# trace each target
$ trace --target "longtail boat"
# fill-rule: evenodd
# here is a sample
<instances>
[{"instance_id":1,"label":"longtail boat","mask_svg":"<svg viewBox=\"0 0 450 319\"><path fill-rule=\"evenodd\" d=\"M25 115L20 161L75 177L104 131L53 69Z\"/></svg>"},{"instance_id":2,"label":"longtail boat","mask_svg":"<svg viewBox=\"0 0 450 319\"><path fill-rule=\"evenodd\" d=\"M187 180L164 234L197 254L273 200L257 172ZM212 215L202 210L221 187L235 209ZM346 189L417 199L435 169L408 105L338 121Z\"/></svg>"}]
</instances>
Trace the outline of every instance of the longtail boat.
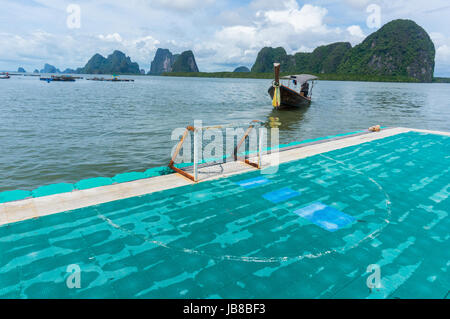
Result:
<instances>
[{"instance_id":1,"label":"longtail boat","mask_svg":"<svg viewBox=\"0 0 450 319\"><path fill-rule=\"evenodd\" d=\"M280 77L280 63L274 63L274 79L271 87L267 90L272 99L272 105L276 108L309 106L311 101L312 94L312 90L315 80L319 79L316 76L307 74L291 75ZM309 90L309 81L313 82ZM284 83L280 83L281 79Z\"/></svg>"}]
</instances>

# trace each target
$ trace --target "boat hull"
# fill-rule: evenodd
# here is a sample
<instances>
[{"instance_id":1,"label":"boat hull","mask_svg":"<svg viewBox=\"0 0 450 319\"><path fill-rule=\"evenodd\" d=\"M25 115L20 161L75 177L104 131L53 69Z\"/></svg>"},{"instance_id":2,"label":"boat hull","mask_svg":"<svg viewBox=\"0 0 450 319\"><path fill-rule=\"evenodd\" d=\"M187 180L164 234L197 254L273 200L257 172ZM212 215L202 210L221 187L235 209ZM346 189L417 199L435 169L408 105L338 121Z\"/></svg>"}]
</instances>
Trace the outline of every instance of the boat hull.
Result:
<instances>
[{"instance_id":1,"label":"boat hull","mask_svg":"<svg viewBox=\"0 0 450 319\"><path fill-rule=\"evenodd\" d=\"M55 81L68 82L75 82L75 79L69 78L71 79L69 79L54 78L51 80Z\"/></svg>"},{"instance_id":2,"label":"boat hull","mask_svg":"<svg viewBox=\"0 0 450 319\"><path fill-rule=\"evenodd\" d=\"M309 106L311 101L311 99L303 96L301 95L297 92L283 85L280 85L280 100L281 100L279 108L288 107L296 107ZM268 90L269 95L273 99L274 92L274 88L272 85Z\"/></svg>"}]
</instances>

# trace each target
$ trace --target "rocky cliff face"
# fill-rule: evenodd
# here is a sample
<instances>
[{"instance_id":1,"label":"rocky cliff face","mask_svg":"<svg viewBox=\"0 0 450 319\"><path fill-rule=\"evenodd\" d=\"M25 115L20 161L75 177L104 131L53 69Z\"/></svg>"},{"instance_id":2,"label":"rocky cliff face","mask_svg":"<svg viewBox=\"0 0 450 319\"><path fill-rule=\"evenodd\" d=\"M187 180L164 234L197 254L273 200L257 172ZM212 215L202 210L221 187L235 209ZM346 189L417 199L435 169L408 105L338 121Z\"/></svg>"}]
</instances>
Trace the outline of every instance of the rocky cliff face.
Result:
<instances>
[{"instance_id":1,"label":"rocky cliff face","mask_svg":"<svg viewBox=\"0 0 450 319\"><path fill-rule=\"evenodd\" d=\"M95 54L87 63L85 67L77 69L77 73L94 74L139 74L140 72L139 66L136 62L132 62L130 58L126 56L123 52L116 50L106 58L99 54Z\"/></svg>"},{"instance_id":2,"label":"rocky cliff face","mask_svg":"<svg viewBox=\"0 0 450 319\"><path fill-rule=\"evenodd\" d=\"M158 48L156 52L155 56L151 64L150 70L147 74L158 75L165 72L170 72L172 71L172 67L175 61L175 57L168 49L164 49Z\"/></svg>"},{"instance_id":3,"label":"rocky cliff face","mask_svg":"<svg viewBox=\"0 0 450 319\"><path fill-rule=\"evenodd\" d=\"M435 50L434 45L426 31L411 20L395 20L386 24L377 31L368 36L362 43L352 48L349 42L339 42L317 48L311 53L304 53L300 52L289 56L282 47L274 48L266 47L260 50L251 72L273 72L273 62L281 62L281 72L298 73L326 73L395 76L407 76L422 82L431 82L433 78L435 59Z\"/></svg>"},{"instance_id":4,"label":"rocky cliff face","mask_svg":"<svg viewBox=\"0 0 450 319\"><path fill-rule=\"evenodd\" d=\"M168 49L164 49L158 48L155 55L154 59L151 63L151 67L148 74L155 75L159 75L166 72L199 72L194 56L192 51L186 51L180 54L172 54Z\"/></svg>"},{"instance_id":5,"label":"rocky cliff face","mask_svg":"<svg viewBox=\"0 0 450 319\"><path fill-rule=\"evenodd\" d=\"M199 70L197 66L193 52L190 50L181 53L176 59L174 63L172 68L172 72L199 72Z\"/></svg>"},{"instance_id":6,"label":"rocky cliff face","mask_svg":"<svg viewBox=\"0 0 450 319\"><path fill-rule=\"evenodd\" d=\"M60 70L58 69L54 66L46 63L44 66L44 68L40 70L40 73L60 73Z\"/></svg>"},{"instance_id":7,"label":"rocky cliff face","mask_svg":"<svg viewBox=\"0 0 450 319\"><path fill-rule=\"evenodd\" d=\"M68 74L72 74L76 73L76 70L70 68L66 68L62 73Z\"/></svg>"},{"instance_id":8,"label":"rocky cliff face","mask_svg":"<svg viewBox=\"0 0 450 319\"><path fill-rule=\"evenodd\" d=\"M435 61L435 49L434 45L426 31L413 21L400 19L389 22L377 31L368 36L362 43L354 47L344 61L338 68L338 73L352 73L376 75L399 75L412 77L421 82L431 82L433 77Z\"/></svg>"}]
</instances>

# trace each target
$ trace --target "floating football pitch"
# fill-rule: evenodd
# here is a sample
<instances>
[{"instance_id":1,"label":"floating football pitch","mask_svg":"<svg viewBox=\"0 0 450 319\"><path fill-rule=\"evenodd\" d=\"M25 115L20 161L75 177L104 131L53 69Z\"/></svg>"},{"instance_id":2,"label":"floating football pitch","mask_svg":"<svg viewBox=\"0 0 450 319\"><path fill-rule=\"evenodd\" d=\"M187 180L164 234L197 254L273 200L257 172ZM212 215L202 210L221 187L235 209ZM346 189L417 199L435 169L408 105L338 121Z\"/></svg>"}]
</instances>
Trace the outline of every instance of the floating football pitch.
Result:
<instances>
[{"instance_id":1,"label":"floating football pitch","mask_svg":"<svg viewBox=\"0 0 450 319\"><path fill-rule=\"evenodd\" d=\"M450 209L450 136L409 132L281 164L277 172L272 174L256 171L186 186L6 225L0 226L0 298L418 298L448 298L450 287L450 220L448 216ZM81 268L81 288L67 288L68 266L75 264ZM367 284L370 264L380 268L381 287L369 288Z\"/></svg>"}]
</instances>

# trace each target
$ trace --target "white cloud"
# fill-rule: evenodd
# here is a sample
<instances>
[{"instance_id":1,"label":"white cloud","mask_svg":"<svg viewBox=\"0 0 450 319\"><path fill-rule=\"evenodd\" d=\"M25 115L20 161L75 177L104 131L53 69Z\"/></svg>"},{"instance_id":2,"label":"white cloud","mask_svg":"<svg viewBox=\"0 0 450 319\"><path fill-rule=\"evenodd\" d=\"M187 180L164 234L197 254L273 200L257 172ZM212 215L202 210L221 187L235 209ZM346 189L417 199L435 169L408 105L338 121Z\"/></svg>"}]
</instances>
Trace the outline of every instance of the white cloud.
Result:
<instances>
[{"instance_id":1,"label":"white cloud","mask_svg":"<svg viewBox=\"0 0 450 319\"><path fill-rule=\"evenodd\" d=\"M256 16L263 15L267 23L271 25L290 25L297 32L303 32L307 30L314 32L326 32L326 28L323 23L323 19L327 13L327 9L307 4L300 9L297 2L294 0L290 0L284 3L285 10L271 10L263 12L259 11Z\"/></svg>"},{"instance_id":2,"label":"white cloud","mask_svg":"<svg viewBox=\"0 0 450 319\"><path fill-rule=\"evenodd\" d=\"M115 50L119 50L131 57L132 61L138 62L141 68L148 68L150 63L150 59L160 43L160 41L151 36L146 36L134 38L126 38L117 33L102 35L81 35L77 36L52 34L41 30L37 30L27 34L21 35L17 35L10 33L0 32L0 55L2 61L6 61L13 65L10 70L16 69L19 65L24 67L28 70L41 69L44 63L49 63L62 70L68 67L73 68L84 66L90 57L95 53L99 53L105 56L110 54Z\"/></svg>"},{"instance_id":3,"label":"white cloud","mask_svg":"<svg viewBox=\"0 0 450 319\"><path fill-rule=\"evenodd\" d=\"M117 48L147 69L157 47L169 48L174 53L193 48L200 69L206 71L232 69L232 65L243 64L249 66L253 63L259 50L265 46L283 46L288 53L312 50L318 46L338 41L349 41L353 45L358 44L370 30L364 25L367 17L366 6L372 3L380 4L382 24L398 18L407 18L415 21L429 32L440 31L439 35L431 35L436 47L436 70L450 75L449 49L450 45L450 21L447 17L450 7L447 0L428 0L426 7L420 0L344 0L337 5L334 0L311 1L303 5L301 0L280 0L274 5L273 0L254 0L250 2L202 0L113 0L79 1L81 8L81 28L69 30L66 25L66 6L74 0L50 0L18 1L0 0L0 69L16 69L19 64L29 69L40 68L45 61L61 68L82 66L95 53L107 55Z\"/></svg>"},{"instance_id":4,"label":"white cloud","mask_svg":"<svg viewBox=\"0 0 450 319\"><path fill-rule=\"evenodd\" d=\"M235 46L239 48L250 48L256 45L258 45L259 41L257 32L257 28L252 26L232 26L224 28L216 34L216 39L222 43L226 45L231 43Z\"/></svg>"},{"instance_id":5,"label":"white cloud","mask_svg":"<svg viewBox=\"0 0 450 319\"><path fill-rule=\"evenodd\" d=\"M450 76L450 38L447 44L442 44L436 47L436 57L435 76Z\"/></svg>"},{"instance_id":6,"label":"white cloud","mask_svg":"<svg viewBox=\"0 0 450 319\"><path fill-rule=\"evenodd\" d=\"M437 76L444 76L442 75L449 76L450 74L450 37L448 37L442 33L436 32L430 32L430 36L435 46L436 52L435 63L436 61L435 74Z\"/></svg>"},{"instance_id":7,"label":"white cloud","mask_svg":"<svg viewBox=\"0 0 450 319\"><path fill-rule=\"evenodd\" d=\"M150 56L156 51L157 47L161 42L150 35L136 38L125 38L117 33L112 33L114 34L102 35L97 36L102 40L104 44L99 50L105 55L112 53L112 51L117 49L122 51L130 57L134 62L138 62L141 68L148 68L150 61Z\"/></svg>"},{"instance_id":8,"label":"white cloud","mask_svg":"<svg viewBox=\"0 0 450 319\"><path fill-rule=\"evenodd\" d=\"M240 64L252 66L258 52L263 46L284 47L288 53L311 51L319 45L327 44L338 41L349 41L354 44L360 42L363 35L361 28L355 25L345 32L339 28L330 27L324 22L328 11L324 8L307 4L300 7L296 1L288 0L279 4L278 9L258 10L254 16L250 25L239 25L224 27L215 33L211 41L197 45L197 51L203 52L209 52L209 56L204 57L200 62L209 62L212 67L214 62L218 63L217 69L223 68L220 64Z\"/></svg>"},{"instance_id":9,"label":"white cloud","mask_svg":"<svg viewBox=\"0 0 450 319\"><path fill-rule=\"evenodd\" d=\"M352 36L358 38L364 38L365 36L360 26L358 25L354 25L350 26L346 29L349 33Z\"/></svg>"},{"instance_id":10,"label":"white cloud","mask_svg":"<svg viewBox=\"0 0 450 319\"><path fill-rule=\"evenodd\" d=\"M122 42L122 37L117 33L112 33L114 34L101 35L101 34L98 36L100 40L106 41L109 42Z\"/></svg>"},{"instance_id":11,"label":"white cloud","mask_svg":"<svg viewBox=\"0 0 450 319\"><path fill-rule=\"evenodd\" d=\"M442 45L438 47L436 51L436 59L440 60L442 62L446 62L444 63L450 64L450 45Z\"/></svg>"}]
</instances>

